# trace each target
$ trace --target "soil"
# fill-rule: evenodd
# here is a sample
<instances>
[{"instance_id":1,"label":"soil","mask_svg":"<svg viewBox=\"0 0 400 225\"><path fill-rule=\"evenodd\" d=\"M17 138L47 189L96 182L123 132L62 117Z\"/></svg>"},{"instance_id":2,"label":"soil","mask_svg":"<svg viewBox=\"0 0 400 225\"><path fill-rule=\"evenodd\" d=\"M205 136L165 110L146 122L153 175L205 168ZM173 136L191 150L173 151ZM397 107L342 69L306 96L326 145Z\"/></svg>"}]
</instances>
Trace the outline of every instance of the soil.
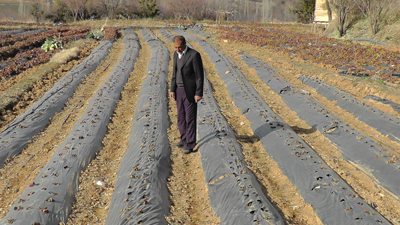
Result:
<instances>
[{"instance_id":1,"label":"soil","mask_svg":"<svg viewBox=\"0 0 400 225\"><path fill-rule=\"evenodd\" d=\"M129 135L132 127L135 111L134 109L137 103L143 79L146 77L147 63L150 57L150 49L147 43L142 42L143 38L140 32L136 32L140 40L142 48L139 53L135 66L127 83L121 93L121 98L118 102L112 119L109 125L109 130L103 142L103 148L97 155L89 165L87 169L81 174L80 179L79 191L67 224L87 224L91 223L104 224L107 218L108 211L117 178L117 172L119 168L121 160L128 146ZM118 55L121 54L125 45L119 43L118 54L116 54L114 59L118 61ZM112 69L112 65L110 65L109 69ZM98 184L99 181L103 183Z\"/></svg>"},{"instance_id":2,"label":"soil","mask_svg":"<svg viewBox=\"0 0 400 225\"><path fill-rule=\"evenodd\" d=\"M52 156L54 152L61 143L80 117L84 112L92 96L96 93L97 89L104 81L110 72L123 50L122 41L117 41L112 48L110 53L97 69L87 76L87 77L77 89L73 97L67 102L66 106L61 112L56 114L51 120L51 122L45 130L39 134L35 136L31 142L23 152L7 163L4 168L0 169L0 218L3 218L9 210L11 206L29 185ZM52 84L46 84L50 81L44 80L42 86L48 90Z\"/></svg>"},{"instance_id":3,"label":"soil","mask_svg":"<svg viewBox=\"0 0 400 225\"><path fill-rule=\"evenodd\" d=\"M201 165L200 156L197 151L188 155L184 155L182 152L183 149L176 146L171 145L172 152L171 155L171 173L168 179L168 187L171 194L170 201L171 201L170 212L166 220L171 224L189 224L193 225L200 224L207 224L211 225L220 223L220 220L214 214L209 202L208 191L205 181L203 170ZM174 143L178 143L180 134L177 125L177 108L176 103L173 99L169 99L169 108L170 128L168 131L168 136L171 144ZM165 39L162 39L169 50L171 55L170 67L168 81L170 81L172 74L174 47L172 43ZM156 34L158 37L162 37L162 35L157 32Z\"/></svg>"},{"instance_id":4,"label":"soil","mask_svg":"<svg viewBox=\"0 0 400 225\"><path fill-rule=\"evenodd\" d=\"M97 42L89 41L85 43L85 47L80 52L77 58L64 64L48 63L29 69L5 81L1 81L0 94L3 98L0 105L0 132L6 128L8 124L12 122L16 117L24 113L34 102L42 97L44 93L51 89L56 82L73 68L85 59L98 44Z\"/></svg>"},{"instance_id":5,"label":"soil","mask_svg":"<svg viewBox=\"0 0 400 225\"><path fill-rule=\"evenodd\" d=\"M306 132L313 130L312 127L298 117L294 112L289 109L281 99L279 95L272 91L258 76L255 70L249 67L241 58L239 53L245 53L259 58L276 69L280 74L299 88L309 91L315 99L330 111L347 123L379 142L386 145L389 149L395 153L399 149L397 144L365 124L357 120L355 116L338 107L334 102L331 102L318 95L315 91L303 85L296 78L298 75L305 74L313 76L318 76L321 72L320 66L312 65L311 64L287 59L284 55L261 48L246 44L232 43L228 43L221 40L215 40L214 44L220 48L225 54L230 56L239 67L244 74L274 111L299 134L301 138L314 148L327 163L333 169L347 182L353 187L355 191L380 213L393 223L400 224L399 204L398 199L379 185L367 172L362 170L357 164L346 161L342 156L339 150L327 139L320 132ZM355 84L354 78L342 77L338 75L328 78L325 74L324 81L328 80L332 82L336 78L336 83L340 83L344 80L351 81L357 87L371 85L369 84ZM354 89L347 87L346 91L353 90L355 93Z\"/></svg>"},{"instance_id":6,"label":"soil","mask_svg":"<svg viewBox=\"0 0 400 225\"><path fill-rule=\"evenodd\" d=\"M297 77L301 75L308 75L322 80L328 84L344 90L359 100L397 117L400 115L390 107L374 101L362 99L367 95L374 95L391 100L400 104L400 90L368 79L339 75L335 68L292 57L286 54L247 44L226 42L217 38L218 30L214 28L207 28L206 32L216 35L207 40L221 50L233 60L246 77L272 109L304 139L363 199L393 224L400 224L400 203L398 198L380 186L372 176L355 163L345 160L337 147L288 108L277 93L272 91L258 76L255 70L249 67L240 57L240 53L245 53L259 58L276 69L278 73L298 88L306 90L323 106L351 126L385 146L388 150L386 154L400 158L400 145L359 120L353 115L340 108L300 82ZM85 171L81 173L79 191L67 224L105 224L119 166L128 144L129 136L142 83L147 74L147 67L150 57L150 47L144 42L140 30L136 30L142 46L134 69L114 112L107 134L103 142L103 148L96 156ZM54 116L45 130L33 138L30 143L22 153L6 163L4 168L0 169L0 219L4 217L12 205L44 166L84 112L90 100L116 64L125 47L120 37L114 44L109 54L96 70L86 77L62 111ZM265 194L277 208L287 224L323 224L310 205L306 203L296 188L282 172L273 158L271 158L253 133L248 120L234 104L208 56L197 43L191 42L192 46L201 53L207 76L213 87L213 92L222 113L236 134L237 139L242 147L246 162L262 186ZM170 123L168 135L171 146L171 172L167 182L170 194L170 212L166 219L171 224L221 224L220 218L215 215L210 203L199 152L184 155L181 149L171 144L179 142L179 133L176 120L177 114L175 101L169 99L168 112ZM78 58L57 67L52 72L40 74L40 79L29 90L18 97L0 118L0 131L38 99L75 65L83 60L97 44L92 40L81 52ZM1 83L0 96L10 92L10 88L28 81L30 74L46 71L42 65L28 70L11 79ZM162 37L171 54L168 83L172 75L173 44ZM145 25L153 26L167 24L147 21ZM163 36L157 31L153 30L158 38Z\"/></svg>"},{"instance_id":7,"label":"soil","mask_svg":"<svg viewBox=\"0 0 400 225\"><path fill-rule=\"evenodd\" d=\"M311 205L305 203L304 199L298 193L297 189L282 172L275 161L267 154L261 143L257 141L250 127L250 122L242 114L240 109L234 106L233 101L230 97L222 80L217 74L213 64L199 45L195 42L191 42L192 46L201 53L203 60L204 66L207 72L207 77L210 81L214 89L214 94L223 115L237 135L237 139L242 146L244 152L245 158L250 170L256 175L260 183L264 188L265 195L270 199L281 212L284 218L288 224L323 224L315 213Z\"/></svg>"}]
</instances>

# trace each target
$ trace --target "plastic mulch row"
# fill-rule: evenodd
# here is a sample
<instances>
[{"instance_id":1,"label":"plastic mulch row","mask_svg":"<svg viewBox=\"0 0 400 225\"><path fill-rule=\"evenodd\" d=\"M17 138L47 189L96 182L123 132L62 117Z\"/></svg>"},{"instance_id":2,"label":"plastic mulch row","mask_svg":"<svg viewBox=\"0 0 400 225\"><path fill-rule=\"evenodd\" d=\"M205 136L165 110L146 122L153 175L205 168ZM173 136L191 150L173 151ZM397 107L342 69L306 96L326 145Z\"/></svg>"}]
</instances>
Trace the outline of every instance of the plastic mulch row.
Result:
<instances>
[{"instance_id":1,"label":"plastic mulch row","mask_svg":"<svg viewBox=\"0 0 400 225\"><path fill-rule=\"evenodd\" d=\"M348 94L342 91L335 87L330 86L326 84L322 81L318 79L307 76L301 76L297 78L315 90L330 101L337 101L337 105L342 108L355 115L359 120L372 127L384 135L389 135L390 138L395 141L400 142L400 119L393 116L378 109L364 104L358 101L354 98Z\"/></svg>"},{"instance_id":2,"label":"plastic mulch row","mask_svg":"<svg viewBox=\"0 0 400 225\"><path fill-rule=\"evenodd\" d=\"M400 162L387 163L392 157L384 156L379 156L384 154L388 151L378 143L345 123L332 113L327 110L311 97L295 87L285 80L271 67L257 59L248 55L243 55L243 59L248 65L256 70L260 78L271 87L274 92L279 93L286 105L292 109L302 119L303 119L315 129L319 131L333 143L340 151L345 159L356 165L364 169L361 171L368 171L367 175L372 175L375 180L394 195L400 198L400 186L399 188L400 178L398 175L400 166Z\"/></svg>"},{"instance_id":3,"label":"plastic mulch row","mask_svg":"<svg viewBox=\"0 0 400 225\"><path fill-rule=\"evenodd\" d=\"M126 47L117 64L90 102L86 111L75 125L49 161L43 168L38 175L20 197L13 205L7 215L1 220L0 224L6 224L6 221L14 220L12 224L57 224L67 221L76 193L78 190L80 172L86 168L97 152L101 150L102 146L102 141L107 131L107 127L121 92L130 75L139 52L140 47L138 39L135 33L131 30L125 30L125 37L123 41Z\"/></svg>"},{"instance_id":4,"label":"plastic mulch row","mask_svg":"<svg viewBox=\"0 0 400 225\"><path fill-rule=\"evenodd\" d=\"M86 76L92 72L108 54L109 50L113 45L111 41L105 40L100 43L87 58L64 76L31 107L23 114L15 119L5 130L0 133L0 168L4 166L5 160L9 157L13 157L22 152L31 139L45 128L49 122L49 119L53 117L55 113L59 112L64 108L65 104L75 91L78 86Z\"/></svg>"},{"instance_id":5,"label":"plastic mulch row","mask_svg":"<svg viewBox=\"0 0 400 225\"><path fill-rule=\"evenodd\" d=\"M231 59L226 56L219 50L204 40L178 30L175 31L193 40L198 41L201 46L210 58L226 86L230 96L236 105L251 123L251 127L260 140L266 151L276 161L283 172L296 187L306 202L312 206L323 223L336 225L349 224L390 224L387 220L378 213L362 199L358 195L347 183L328 166L324 160L285 123L279 116L275 114L244 76Z\"/></svg>"},{"instance_id":6,"label":"plastic mulch row","mask_svg":"<svg viewBox=\"0 0 400 225\"><path fill-rule=\"evenodd\" d=\"M171 153L167 132L169 125L166 94L167 92L167 80L169 61L169 52L160 40L155 39L144 29L143 34L151 49L151 57L148 65L147 76L143 82L134 118L133 126L131 130L129 141L129 146L123 158L117 175L117 179L106 223L110 225L121 224L168 224L165 218L169 212L169 193L166 184L169 173L170 151Z\"/></svg>"},{"instance_id":7,"label":"plastic mulch row","mask_svg":"<svg viewBox=\"0 0 400 225\"><path fill-rule=\"evenodd\" d=\"M203 99L200 103L198 109L198 127L199 149L202 164L209 193L210 202L217 216L221 217L221 225L266 224L285 224L281 216L264 194L261 186L252 172L247 168L241 147L237 141L234 133L219 110L218 105L212 94L212 90L208 80L205 78L205 86Z\"/></svg>"},{"instance_id":8,"label":"plastic mulch row","mask_svg":"<svg viewBox=\"0 0 400 225\"><path fill-rule=\"evenodd\" d=\"M263 192L262 188L254 174L249 170L245 161L240 144L236 140L235 134L219 110L218 104L213 96L211 86L209 80L205 79L203 100L199 104L197 116L198 129L199 149L203 169L208 188L211 205L217 216L221 217L221 224L231 225L254 224L284 224L283 219ZM165 37L169 38L174 35L165 30L160 31ZM192 47L188 42L188 47Z\"/></svg>"},{"instance_id":9,"label":"plastic mulch row","mask_svg":"<svg viewBox=\"0 0 400 225\"><path fill-rule=\"evenodd\" d=\"M400 104L399 104L388 99L385 99L378 96L370 95L368 95L363 98L365 99L369 99L379 102L383 103L383 104L391 106L396 112L400 113Z\"/></svg>"}]
</instances>

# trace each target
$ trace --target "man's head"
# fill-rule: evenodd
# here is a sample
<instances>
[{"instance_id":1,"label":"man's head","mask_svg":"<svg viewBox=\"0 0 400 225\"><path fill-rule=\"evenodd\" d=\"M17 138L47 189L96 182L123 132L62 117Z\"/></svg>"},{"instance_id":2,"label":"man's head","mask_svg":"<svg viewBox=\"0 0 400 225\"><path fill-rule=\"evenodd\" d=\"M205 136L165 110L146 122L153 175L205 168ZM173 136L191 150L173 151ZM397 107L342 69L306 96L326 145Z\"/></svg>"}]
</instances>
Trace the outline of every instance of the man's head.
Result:
<instances>
[{"instance_id":1,"label":"man's head","mask_svg":"<svg viewBox=\"0 0 400 225\"><path fill-rule=\"evenodd\" d=\"M183 50L184 51L186 47L186 41L184 37L180 35L173 37L173 41L176 51L177 51L182 54Z\"/></svg>"}]
</instances>

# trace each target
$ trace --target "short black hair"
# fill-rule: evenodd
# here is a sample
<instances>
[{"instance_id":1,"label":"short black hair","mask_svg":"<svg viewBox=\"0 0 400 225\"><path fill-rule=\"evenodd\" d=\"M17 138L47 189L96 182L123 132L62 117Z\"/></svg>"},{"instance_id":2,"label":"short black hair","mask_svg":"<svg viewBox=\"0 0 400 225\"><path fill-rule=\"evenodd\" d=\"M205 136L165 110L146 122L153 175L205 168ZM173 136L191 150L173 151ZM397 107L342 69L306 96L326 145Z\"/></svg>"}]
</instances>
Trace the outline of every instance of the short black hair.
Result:
<instances>
[{"instance_id":1,"label":"short black hair","mask_svg":"<svg viewBox=\"0 0 400 225\"><path fill-rule=\"evenodd\" d=\"M174 36L173 41L175 43L179 41L183 42L182 43L182 44L186 44L186 40L184 36L180 35L176 35L178 36Z\"/></svg>"}]
</instances>

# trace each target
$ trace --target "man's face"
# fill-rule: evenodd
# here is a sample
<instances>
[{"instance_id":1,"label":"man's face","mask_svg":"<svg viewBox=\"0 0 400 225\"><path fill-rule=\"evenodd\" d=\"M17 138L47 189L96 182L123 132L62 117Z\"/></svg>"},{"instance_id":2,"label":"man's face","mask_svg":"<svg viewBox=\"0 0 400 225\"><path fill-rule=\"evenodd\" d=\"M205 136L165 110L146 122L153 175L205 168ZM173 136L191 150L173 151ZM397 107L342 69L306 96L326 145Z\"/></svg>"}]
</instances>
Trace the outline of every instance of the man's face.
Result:
<instances>
[{"instance_id":1,"label":"man's face","mask_svg":"<svg viewBox=\"0 0 400 225\"><path fill-rule=\"evenodd\" d=\"M181 54L182 54L186 47L186 44L183 44L182 41L177 40L179 41L175 42L174 43L174 44L176 51L180 53Z\"/></svg>"}]
</instances>

